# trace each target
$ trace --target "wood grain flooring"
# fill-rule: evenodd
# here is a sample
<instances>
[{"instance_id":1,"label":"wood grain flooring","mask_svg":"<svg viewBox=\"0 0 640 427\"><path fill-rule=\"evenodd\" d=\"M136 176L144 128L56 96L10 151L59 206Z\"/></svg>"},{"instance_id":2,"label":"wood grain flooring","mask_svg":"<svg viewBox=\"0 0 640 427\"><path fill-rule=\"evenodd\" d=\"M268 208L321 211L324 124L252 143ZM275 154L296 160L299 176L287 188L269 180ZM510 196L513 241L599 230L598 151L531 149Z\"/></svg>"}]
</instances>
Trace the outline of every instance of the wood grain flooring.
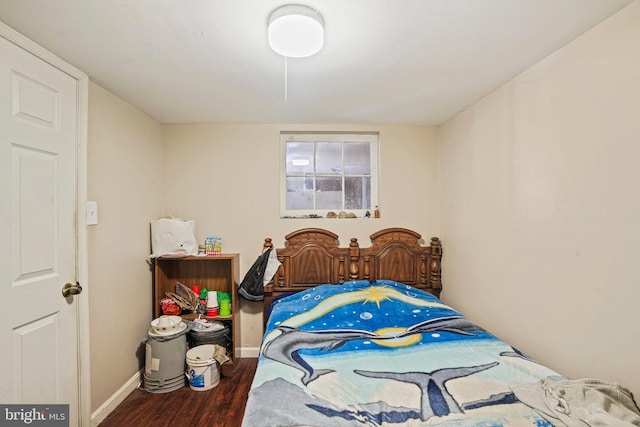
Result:
<instances>
[{"instance_id":1,"label":"wood grain flooring","mask_svg":"<svg viewBox=\"0 0 640 427\"><path fill-rule=\"evenodd\" d=\"M166 393L150 393L141 388L135 390L111 413L98 426L103 427L143 427L147 426L164 427L240 427L248 394L255 372L258 358L243 358L236 360L233 366L223 365L222 374L220 382L215 388L205 391L194 391L188 385L178 390Z\"/></svg>"}]
</instances>

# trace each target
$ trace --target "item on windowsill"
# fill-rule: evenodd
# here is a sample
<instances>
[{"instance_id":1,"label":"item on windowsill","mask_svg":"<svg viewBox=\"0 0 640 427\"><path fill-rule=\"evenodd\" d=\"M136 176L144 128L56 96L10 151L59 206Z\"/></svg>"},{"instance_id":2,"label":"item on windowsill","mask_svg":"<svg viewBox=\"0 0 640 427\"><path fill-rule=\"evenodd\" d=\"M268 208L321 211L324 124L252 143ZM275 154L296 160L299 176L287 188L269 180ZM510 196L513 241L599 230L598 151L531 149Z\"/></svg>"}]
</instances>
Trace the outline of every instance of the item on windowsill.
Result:
<instances>
[{"instance_id":1,"label":"item on windowsill","mask_svg":"<svg viewBox=\"0 0 640 427\"><path fill-rule=\"evenodd\" d=\"M337 218L338 215L335 212L331 211L327 213L327 218L329 218L334 219L332 218Z\"/></svg>"},{"instance_id":2,"label":"item on windowsill","mask_svg":"<svg viewBox=\"0 0 640 427\"><path fill-rule=\"evenodd\" d=\"M380 218L380 211L377 205L375 207L374 213L374 217L376 218Z\"/></svg>"}]
</instances>

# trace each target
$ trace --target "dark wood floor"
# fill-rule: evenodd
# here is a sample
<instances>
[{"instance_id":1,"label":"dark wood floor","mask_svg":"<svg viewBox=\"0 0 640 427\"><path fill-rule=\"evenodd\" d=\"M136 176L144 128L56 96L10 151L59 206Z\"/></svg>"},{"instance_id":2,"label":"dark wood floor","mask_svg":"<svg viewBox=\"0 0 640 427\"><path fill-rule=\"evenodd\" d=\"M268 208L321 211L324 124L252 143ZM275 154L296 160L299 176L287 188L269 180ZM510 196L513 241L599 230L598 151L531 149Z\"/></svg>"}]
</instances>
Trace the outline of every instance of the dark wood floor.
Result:
<instances>
[{"instance_id":1,"label":"dark wood floor","mask_svg":"<svg viewBox=\"0 0 640 427\"><path fill-rule=\"evenodd\" d=\"M241 425L243 415L249 389L254 376L258 358L244 358L236 360L234 365L223 365L222 374L220 382L215 388L205 391L194 391L188 385L178 390L167 393L150 393L141 388L134 391L101 423L99 427L143 427L147 426L160 427L236 427Z\"/></svg>"}]
</instances>

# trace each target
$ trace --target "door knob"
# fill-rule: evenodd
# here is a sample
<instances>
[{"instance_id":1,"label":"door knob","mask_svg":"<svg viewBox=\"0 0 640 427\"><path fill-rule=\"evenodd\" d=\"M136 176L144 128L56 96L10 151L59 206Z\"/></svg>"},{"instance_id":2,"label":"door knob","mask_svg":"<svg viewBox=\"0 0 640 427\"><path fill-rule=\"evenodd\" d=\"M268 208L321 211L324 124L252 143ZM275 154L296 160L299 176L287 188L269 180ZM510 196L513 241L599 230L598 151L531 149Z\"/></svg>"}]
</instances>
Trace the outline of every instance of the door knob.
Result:
<instances>
[{"instance_id":1,"label":"door knob","mask_svg":"<svg viewBox=\"0 0 640 427\"><path fill-rule=\"evenodd\" d=\"M81 293L82 292L82 288L78 282L75 283L77 284L67 283L65 284L62 289L62 294L65 298L71 295L76 295Z\"/></svg>"}]
</instances>

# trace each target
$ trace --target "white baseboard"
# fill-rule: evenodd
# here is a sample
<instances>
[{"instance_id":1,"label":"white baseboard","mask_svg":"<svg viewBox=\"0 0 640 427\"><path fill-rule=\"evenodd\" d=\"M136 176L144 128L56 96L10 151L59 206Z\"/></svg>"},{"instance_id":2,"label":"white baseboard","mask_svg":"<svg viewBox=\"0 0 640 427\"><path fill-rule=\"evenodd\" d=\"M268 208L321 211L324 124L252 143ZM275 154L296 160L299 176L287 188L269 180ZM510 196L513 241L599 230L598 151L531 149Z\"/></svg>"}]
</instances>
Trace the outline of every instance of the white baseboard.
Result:
<instances>
[{"instance_id":1,"label":"white baseboard","mask_svg":"<svg viewBox=\"0 0 640 427\"><path fill-rule=\"evenodd\" d=\"M240 349L236 348L236 353L238 353L239 358L258 358L260 353L260 348L258 347L241 347Z\"/></svg>"},{"instance_id":2,"label":"white baseboard","mask_svg":"<svg viewBox=\"0 0 640 427\"><path fill-rule=\"evenodd\" d=\"M119 404L123 402L128 395L141 385L143 371L141 370L133 376L102 405L96 411L92 413L91 420L91 426L95 427L99 425Z\"/></svg>"}]
</instances>

